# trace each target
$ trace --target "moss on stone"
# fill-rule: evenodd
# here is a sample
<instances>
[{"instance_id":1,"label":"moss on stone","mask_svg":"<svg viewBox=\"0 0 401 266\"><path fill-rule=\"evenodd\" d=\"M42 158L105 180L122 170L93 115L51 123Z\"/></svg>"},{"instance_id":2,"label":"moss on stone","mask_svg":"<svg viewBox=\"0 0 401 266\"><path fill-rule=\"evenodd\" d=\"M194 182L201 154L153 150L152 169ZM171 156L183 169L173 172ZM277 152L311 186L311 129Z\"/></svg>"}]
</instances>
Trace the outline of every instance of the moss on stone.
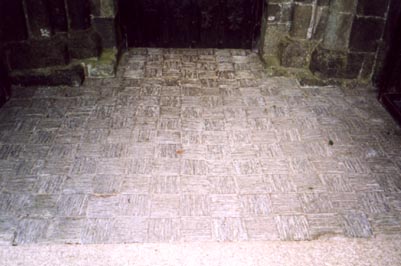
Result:
<instances>
[{"instance_id":1,"label":"moss on stone","mask_svg":"<svg viewBox=\"0 0 401 266\"><path fill-rule=\"evenodd\" d=\"M115 75L117 64L117 49L113 48L109 49L104 49L99 58L90 58L82 60L81 59L81 63L84 67L86 76L92 78L108 78L115 77Z\"/></svg>"}]
</instances>

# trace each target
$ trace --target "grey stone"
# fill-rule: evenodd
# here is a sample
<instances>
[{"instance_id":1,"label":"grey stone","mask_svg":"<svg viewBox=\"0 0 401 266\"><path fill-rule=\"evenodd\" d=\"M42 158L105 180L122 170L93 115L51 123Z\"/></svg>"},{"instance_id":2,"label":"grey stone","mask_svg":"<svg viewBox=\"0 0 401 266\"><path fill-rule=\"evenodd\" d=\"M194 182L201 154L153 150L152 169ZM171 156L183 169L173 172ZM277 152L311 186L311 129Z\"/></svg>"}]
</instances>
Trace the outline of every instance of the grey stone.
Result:
<instances>
[{"instance_id":1,"label":"grey stone","mask_svg":"<svg viewBox=\"0 0 401 266\"><path fill-rule=\"evenodd\" d=\"M327 77L346 78L357 78L362 67L363 61L363 55L351 53L348 54L345 52L328 50L320 48L317 48L312 54L310 68L314 73L318 73L322 75Z\"/></svg>"},{"instance_id":2,"label":"grey stone","mask_svg":"<svg viewBox=\"0 0 401 266\"><path fill-rule=\"evenodd\" d=\"M328 18L327 25L325 31L324 37L323 46L328 49L339 50L345 50L348 48L353 20L354 19L353 15L348 14L336 13L330 13Z\"/></svg>"},{"instance_id":3,"label":"grey stone","mask_svg":"<svg viewBox=\"0 0 401 266\"><path fill-rule=\"evenodd\" d=\"M85 30L83 31L70 31L68 38L68 48L71 58L76 59L80 59L93 57L97 57L100 55L102 47L101 40L99 36L95 31L91 30Z\"/></svg>"},{"instance_id":4,"label":"grey stone","mask_svg":"<svg viewBox=\"0 0 401 266\"><path fill-rule=\"evenodd\" d=\"M308 30L309 29L312 15L312 6L310 5L302 5L296 4L294 5L293 14L293 20L291 28L291 36L295 38L307 39Z\"/></svg>"},{"instance_id":5,"label":"grey stone","mask_svg":"<svg viewBox=\"0 0 401 266\"><path fill-rule=\"evenodd\" d=\"M307 68L309 65L310 53L310 48L308 44L294 41L289 41L287 42L283 42L282 46L281 57L281 64L286 67L303 68Z\"/></svg>"}]
</instances>

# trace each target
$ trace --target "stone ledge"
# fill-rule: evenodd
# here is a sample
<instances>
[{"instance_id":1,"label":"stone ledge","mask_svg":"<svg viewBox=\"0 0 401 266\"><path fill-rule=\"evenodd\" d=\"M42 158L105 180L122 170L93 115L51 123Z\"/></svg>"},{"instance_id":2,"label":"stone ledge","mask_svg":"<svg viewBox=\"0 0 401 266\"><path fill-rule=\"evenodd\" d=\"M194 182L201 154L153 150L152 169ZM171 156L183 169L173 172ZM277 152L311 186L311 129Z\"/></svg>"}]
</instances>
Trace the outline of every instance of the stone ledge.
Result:
<instances>
[{"instance_id":1,"label":"stone ledge","mask_svg":"<svg viewBox=\"0 0 401 266\"><path fill-rule=\"evenodd\" d=\"M114 78L116 75L116 70L118 62L118 51L114 47L110 49L104 49L99 58L90 58L80 61L79 61L85 70L85 76L89 78Z\"/></svg>"},{"instance_id":2,"label":"stone ledge","mask_svg":"<svg viewBox=\"0 0 401 266\"><path fill-rule=\"evenodd\" d=\"M16 70L11 72L9 76L10 76L11 83L20 85L25 86L46 85L53 86L63 85L76 86L80 86L85 78L83 66L75 64L71 64L66 66L56 66L45 68L40 68L25 70Z\"/></svg>"}]
</instances>

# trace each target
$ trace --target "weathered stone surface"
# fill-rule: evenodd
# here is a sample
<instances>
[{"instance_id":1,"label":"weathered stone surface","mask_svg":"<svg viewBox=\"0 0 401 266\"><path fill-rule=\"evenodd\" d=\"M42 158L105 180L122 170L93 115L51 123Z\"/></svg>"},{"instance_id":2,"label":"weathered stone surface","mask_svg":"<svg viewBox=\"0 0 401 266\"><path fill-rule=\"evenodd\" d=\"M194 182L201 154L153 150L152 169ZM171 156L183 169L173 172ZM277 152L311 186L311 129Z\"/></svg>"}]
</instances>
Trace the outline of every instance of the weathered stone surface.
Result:
<instances>
[{"instance_id":1,"label":"weathered stone surface","mask_svg":"<svg viewBox=\"0 0 401 266\"><path fill-rule=\"evenodd\" d=\"M268 57L276 57L276 61L278 64L279 60L278 57L280 50L279 46L283 38L287 35L289 30L287 26L282 24L274 25L271 24L267 26L262 49L263 59L268 62L270 61ZM272 64L267 64L270 65Z\"/></svg>"},{"instance_id":2,"label":"weathered stone surface","mask_svg":"<svg viewBox=\"0 0 401 266\"><path fill-rule=\"evenodd\" d=\"M354 16L349 14L335 13L330 13L328 18L327 25L325 31L323 44L325 48L329 49L338 50L346 50L348 47L351 29L352 24Z\"/></svg>"},{"instance_id":3,"label":"weathered stone surface","mask_svg":"<svg viewBox=\"0 0 401 266\"><path fill-rule=\"evenodd\" d=\"M113 18L95 18L91 20L95 31L97 32L101 39L102 48L106 48L105 49L109 48L118 47L117 30L116 20Z\"/></svg>"},{"instance_id":4,"label":"weathered stone surface","mask_svg":"<svg viewBox=\"0 0 401 266\"><path fill-rule=\"evenodd\" d=\"M313 29L313 36L312 34L313 39L321 40L324 36L328 22L329 14L329 9L327 6L323 6L321 7L317 7L316 12L316 18L314 22Z\"/></svg>"},{"instance_id":5,"label":"weathered stone surface","mask_svg":"<svg viewBox=\"0 0 401 266\"><path fill-rule=\"evenodd\" d=\"M317 3L318 6L328 6L330 2L330 0L318 0Z\"/></svg>"},{"instance_id":6,"label":"weathered stone surface","mask_svg":"<svg viewBox=\"0 0 401 266\"><path fill-rule=\"evenodd\" d=\"M293 37L305 39L307 38L308 30L309 29L312 15L312 6L310 5L301 5L295 4L293 8L293 20L291 28L291 36Z\"/></svg>"},{"instance_id":7,"label":"weathered stone surface","mask_svg":"<svg viewBox=\"0 0 401 266\"><path fill-rule=\"evenodd\" d=\"M356 6L358 0L337 0L335 1L330 1L330 10L334 12L344 12L353 13L355 12Z\"/></svg>"},{"instance_id":8,"label":"weathered stone surface","mask_svg":"<svg viewBox=\"0 0 401 266\"><path fill-rule=\"evenodd\" d=\"M100 38L97 33L92 30L86 30L84 31L73 31L69 32L68 44L68 48L71 58L78 59L86 58L95 57L99 56L101 51L101 42Z\"/></svg>"},{"instance_id":9,"label":"weathered stone surface","mask_svg":"<svg viewBox=\"0 0 401 266\"><path fill-rule=\"evenodd\" d=\"M9 66L11 70L18 69L25 69L38 68L59 65L64 65L69 63L69 55L67 50L66 35L58 34L49 39L39 40L31 40L30 42L10 43L5 46L5 50Z\"/></svg>"},{"instance_id":10,"label":"weathered stone surface","mask_svg":"<svg viewBox=\"0 0 401 266\"><path fill-rule=\"evenodd\" d=\"M367 17L356 17L353 23L352 28L350 42L350 48L352 51L365 52L375 52L378 46L378 43L381 37L384 27L384 20L380 19L373 18Z\"/></svg>"},{"instance_id":11,"label":"weathered stone surface","mask_svg":"<svg viewBox=\"0 0 401 266\"><path fill-rule=\"evenodd\" d=\"M343 78L357 78L362 67L363 61L363 55L338 51L327 50L322 48L317 48L312 55L310 68L312 72L321 74L326 77Z\"/></svg>"},{"instance_id":12,"label":"weathered stone surface","mask_svg":"<svg viewBox=\"0 0 401 266\"><path fill-rule=\"evenodd\" d=\"M42 85L49 85L54 86L61 85L78 86L83 83L84 77L84 70L82 66L78 65L70 65L72 66L60 67L55 67L34 69L30 70L14 71L10 73L10 79L13 84L20 84L25 86Z\"/></svg>"},{"instance_id":13,"label":"weathered stone surface","mask_svg":"<svg viewBox=\"0 0 401 266\"><path fill-rule=\"evenodd\" d=\"M375 54L371 53L373 54L366 54L364 59L363 66L360 73L360 78L364 80L369 80L372 78L374 63L375 65Z\"/></svg>"},{"instance_id":14,"label":"weathered stone surface","mask_svg":"<svg viewBox=\"0 0 401 266\"><path fill-rule=\"evenodd\" d=\"M95 58L84 60L82 63L85 69L86 76L92 78L103 78L114 77L116 73L117 63L117 49L105 49L102 53L99 58Z\"/></svg>"},{"instance_id":15,"label":"weathered stone surface","mask_svg":"<svg viewBox=\"0 0 401 266\"><path fill-rule=\"evenodd\" d=\"M274 4L269 4L267 8L267 14L269 23L274 22L280 21L281 19L281 9L280 5Z\"/></svg>"},{"instance_id":16,"label":"weathered stone surface","mask_svg":"<svg viewBox=\"0 0 401 266\"><path fill-rule=\"evenodd\" d=\"M147 49L131 49L123 56L120 71L115 79L87 81L82 88L51 87L15 88L15 95L0 111L0 244L9 245L124 243L140 242L309 240L333 235L368 238L381 233L401 233L401 193L399 148L401 144L400 131L376 99L376 92L370 88L300 87L295 79L266 77L257 53L245 50L203 50ZM232 69L233 79L218 76L212 79L187 78L186 70L196 73L204 71L204 64L195 64L194 60L215 65L215 69ZM340 68L359 61L359 54L337 53L324 50L320 53L341 57ZM139 76L150 68L161 72L159 79ZM190 121L189 126L195 128L201 123L202 130L189 130L182 125L184 120ZM166 66L173 66L176 72L162 71Z\"/></svg>"},{"instance_id":17,"label":"weathered stone surface","mask_svg":"<svg viewBox=\"0 0 401 266\"><path fill-rule=\"evenodd\" d=\"M306 68L308 67L311 54L311 49L309 43L305 42L287 40L287 41L283 42L283 43L281 47L281 62L282 66L288 67L301 68Z\"/></svg>"}]
</instances>

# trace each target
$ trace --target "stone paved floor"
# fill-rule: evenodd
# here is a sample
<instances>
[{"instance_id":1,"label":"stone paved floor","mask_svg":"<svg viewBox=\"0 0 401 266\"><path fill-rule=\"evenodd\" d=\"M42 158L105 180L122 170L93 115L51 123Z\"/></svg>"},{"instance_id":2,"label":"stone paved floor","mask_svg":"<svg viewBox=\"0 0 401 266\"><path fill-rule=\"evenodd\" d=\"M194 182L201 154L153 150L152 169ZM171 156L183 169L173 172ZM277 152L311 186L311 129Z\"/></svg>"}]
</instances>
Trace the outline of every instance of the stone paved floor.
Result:
<instances>
[{"instance_id":1,"label":"stone paved floor","mask_svg":"<svg viewBox=\"0 0 401 266\"><path fill-rule=\"evenodd\" d=\"M123 57L117 80L88 80L82 88L21 88L0 111L0 245L72 243L116 243L186 241L309 240L333 235L368 238L380 234L401 234L401 131L375 99L376 92L366 88L301 88L294 80L283 78L267 78L256 54L242 50L186 50L134 49Z\"/></svg>"}]
</instances>

